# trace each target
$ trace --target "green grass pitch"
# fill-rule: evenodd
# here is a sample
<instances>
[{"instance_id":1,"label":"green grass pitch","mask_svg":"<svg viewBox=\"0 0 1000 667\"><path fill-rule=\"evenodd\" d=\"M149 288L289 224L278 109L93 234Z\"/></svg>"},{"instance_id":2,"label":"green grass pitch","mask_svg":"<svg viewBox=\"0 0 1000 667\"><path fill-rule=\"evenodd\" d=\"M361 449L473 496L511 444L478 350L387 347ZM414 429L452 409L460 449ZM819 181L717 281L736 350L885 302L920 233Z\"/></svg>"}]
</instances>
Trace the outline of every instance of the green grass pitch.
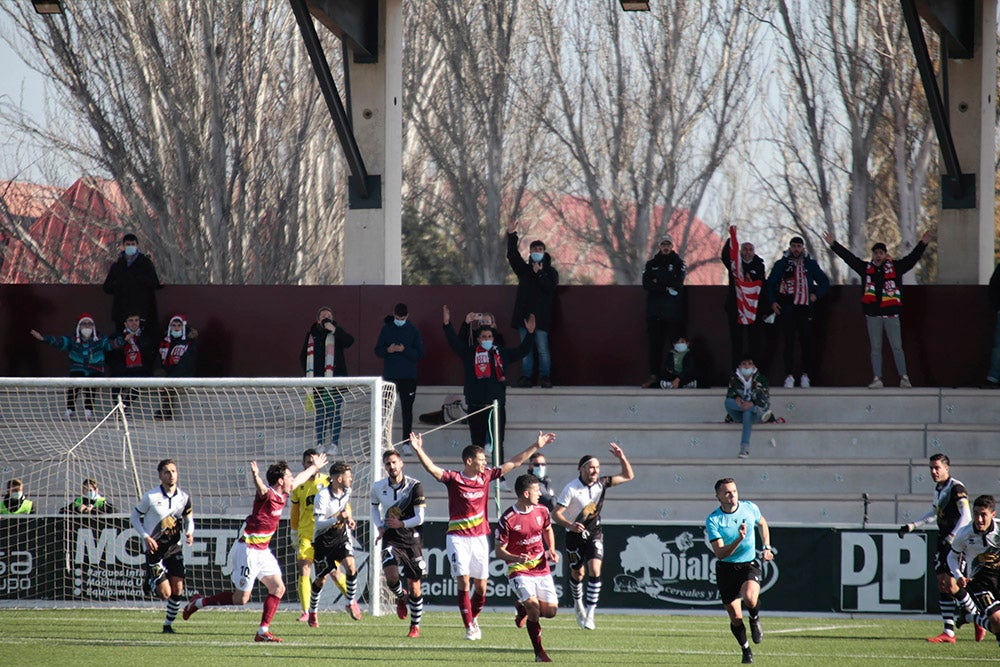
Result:
<instances>
[{"instance_id":1,"label":"green grass pitch","mask_svg":"<svg viewBox=\"0 0 1000 667\"><path fill-rule=\"evenodd\" d=\"M120 665L151 667L156 665L213 666L274 663L276 658L285 664L312 664L314 660L336 665L368 664L391 665L508 665L534 662L526 631L514 628L512 612L486 611L479 617L484 639L467 643L456 610L425 613L419 640L405 637L408 625L393 615L354 622L343 612L321 613L317 630L295 621L299 610L285 604L272 623L272 631L285 640L282 644L262 644L251 641L259 620L259 608L238 611L202 610L187 621L175 621L176 635L161 635L163 610L81 609L0 609L0 665L72 665L76 667ZM869 617L798 618L769 616L762 614L765 635L762 644L753 646L756 665L869 665L960 665L1000 663L1000 649L992 635L980 644L973 643L971 628L961 628L956 645L930 645L924 638L940 632L940 621ZM543 643L554 662L569 665L735 665L741 656L722 610L708 616L598 613L596 631L579 630L572 610L561 610L557 618L542 621Z\"/></svg>"}]
</instances>

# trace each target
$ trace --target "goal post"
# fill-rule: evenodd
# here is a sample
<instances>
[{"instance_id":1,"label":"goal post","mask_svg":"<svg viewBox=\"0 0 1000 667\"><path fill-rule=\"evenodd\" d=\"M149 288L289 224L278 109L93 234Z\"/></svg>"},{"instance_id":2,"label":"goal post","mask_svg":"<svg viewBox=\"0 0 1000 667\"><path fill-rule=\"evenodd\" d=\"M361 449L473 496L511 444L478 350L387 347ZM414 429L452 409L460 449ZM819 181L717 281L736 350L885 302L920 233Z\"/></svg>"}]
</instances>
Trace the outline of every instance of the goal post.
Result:
<instances>
[{"instance_id":1,"label":"goal post","mask_svg":"<svg viewBox=\"0 0 1000 667\"><path fill-rule=\"evenodd\" d=\"M32 508L28 514L0 514L0 600L56 600L135 603L153 599L145 589L142 544L128 518L140 495L158 484L157 462L170 458L178 464L179 486L191 494L196 524L194 545L184 547L188 593L230 590L228 554L242 521L250 513L254 490L248 462L257 460L263 477L268 466L283 459L295 473L301 470L302 451L312 447L352 466L360 601L368 603L372 613L380 613L381 568L376 531L369 530L369 493L372 483L384 476L380 455L391 443L392 418L396 397L394 385L374 376L337 378L0 378L0 496L6 497L10 480L19 480ZM282 521L271 545L288 580L286 601L296 599L295 545L290 544L288 521ZM341 592L329 584L324 590L321 609L332 609ZM83 495L85 479L95 481L102 504Z\"/></svg>"}]
</instances>

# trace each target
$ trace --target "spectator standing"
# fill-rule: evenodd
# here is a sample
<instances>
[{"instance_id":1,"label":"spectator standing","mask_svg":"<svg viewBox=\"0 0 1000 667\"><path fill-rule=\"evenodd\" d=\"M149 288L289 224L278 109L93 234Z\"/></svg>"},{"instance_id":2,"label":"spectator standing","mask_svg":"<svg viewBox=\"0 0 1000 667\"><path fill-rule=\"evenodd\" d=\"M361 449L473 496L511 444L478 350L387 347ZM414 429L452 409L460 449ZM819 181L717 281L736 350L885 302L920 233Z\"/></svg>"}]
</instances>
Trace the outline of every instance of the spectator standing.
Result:
<instances>
[{"instance_id":1,"label":"spectator standing","mask_svg":"<svg viewBox=\"0 0 1000 667\"><path fill-rule=\"evenodd\" d=\"M518 279L518 284L511 326L519 331L522 342L527 338L528 333L524 323L531 314L535 316L534 349L524 356L522 363L522 376L517 385L521 387L533 387L534 351L538 354L538 384L544 388L551 388L551 357L549 345L549 334L552 323L555 292L558 285L558 273L552 265L551 256L547 253L545 244L540 240L533 240L529 246L530 255L528 260L523 259L518 248L518 235L516 231L516 220L508 226L507 241L507 259Z\"/></svg>"},{"instance_id":2,"label":"spectator standing","mask_svg":"<svg viewBox=\"0 0 1000 667\"><path fill-rule=\"evenodd\" d=\"M159 362L167 378L195 377L197 364L197 331L188 329L188 321L183 314L176 314L170 320L166 334L159 346ZM174 418L174 405L180 395L176 388L162 388L161 393L161 408L153 415L156 420L170 420Z\"/></svg>"},{"instance_id":3,"label":"spectator standing","mask_svg":"<svg viewBox=\"0 0 1000 667\"><path fill-rule=\"evenodd\" d=\"M398 303L394 308L393 315L386 316L384 325L379 335L375 348L375 354L384 361L383 379L395 383L402 410L402 439L407 441L412 430L413 408L417 386L417 362L424 357L424 348L419 330L408 319L408 306L404 303Z\"/></svg>"},{"instance_id":4,"label":"spectator standing","mask_svg":"<svg viewBox=\"0 0 1000 667\"><path fill-rule=\"evenodd\" d=\"M683 289L686 271L686 266L683 260L674 250L672 237L668 233L659 240L657 254L645 264L642 280L643 288L646 292L646 319L648 339L649 378L642 384L642 388L658 388L665 349L668 343L676 340L684 334L685 318L685 307Z\"/></svg>"},{"instance_id":5,"label":"spectator standing","mask_svg":"<svg viewBox=\"0 0 1000 667\"><path fill-rule=\"evenodd\" d=\"M492 405L495 400L498 404L498 413L499 443L493 443L498 447L499 460L504 460L503 449L506 416L505 403L507 382L505 368L529 352L533 343L532 335L535 329L534 315L529 316L524 324L529 335L523 339L519 347L514 349L507 349L494 345L494 330L485 326L474 332L476 345L469 345L455 334L450 322L450 312L447 306L443 306L443 328L449 344L462 361L464 369L464 393L469 414L468 423L472 444L485 448L490 440L490 411L483 409Z\"/></svg>"},{"instance_id":6,"label":"spectator standing","mask_svg":"<svg viewBox=\"0 0 1000 667\"><path fill-rule=\"evenodd\" d=\"M772 267L767 283L768 295L772 310L778 317L784 337L784 364L786 375L784 386L790 388L795 386L795 365L794 344L797 335L800 344L801 360L800 387L810 387L813 364L813 327L814 304L829 291L829 280L818 264L806 251L802 237L796 236L789 241L789 247Z\"/></svg>"},{"instance_id":7,"label":"spectator standing","mask_svg":"<svg viewBox=\"0 0 1000 667\"><path fill-rule=\"evenodd\" d=\"M747 242L738 244L735 226L730 226L730 237L722 248L721 259L726 268L728 277L728 290L725 304L731 343L731 367L735 368L746 353L757 359L761 359L763 351L763 321L759 314L770 312L766 305L766 295L762 288L767 276L763 259L756 255L754 244Z\"/></svg>"},{"instance_id":8,"label":"spectator standing","mask_svg":"<svg viewBox=\"0 0 1000 667\"><path fill-rule=\"evenodd\" d=\"M98 333L92 316L88 313L82 313L78 319L74 336L46 336L33 329L29 332L36 339L69 354L70 366L69 377L102 377L106 372L105 362L106 354L132 340L131 335L123 337L101 338ZM77 397L80 392L80 387L71 387L66 390L66 410L63 417L70 420L75 414ZM92 416L94 392L92 388L84 388L83 395L85 414L88 418Z\"/></svg>"},{"instance_id":9,"label":"spectator standing","mask_svg":"<svg viewBox=\"0 0 1000 667\"><path fill-rule=\"evenodd\" d=\"M117 259L110 267L103 285L104 292L113 296L111 315L115 330L123 327L126 319L129 315L138 313L144 325L150 326L158 320L155 292L163 287L158 277L154 264L148 256L139 251L136 234L128 233L122 237L122 249Z\"/></svg>"},{"instance_id":10,"label":"spectator standing","mask_svg":"<svg viewBox=\"0 0 1000 667\"><path fill-rule=\"evenodd\" d=\"M156 349L156 340L146 330L142 325L140 316L136 313L127 316L122 333L123 337L128 337L131 333L131 338L126 341L123 347L112 352L107 358L111 377L137 378L152 376L157 354ZM118 394L122 394L123 405L127 411L138 395L139 390L135 388L129 388L123 395L121 388L112 389L112 400L117 401Z\"/></svg>"},{"instance_id":11,"label":"spectator standing","mask_svg":"<svg viewBox=\"0 0 1000 667\"><path fill-rule=\"evenodd\" d=\"M897 261L888 256L886 244L879 242L872 245L872 258L867 262L859 258L837 242L833 234L825 233L824 238L834 252L856 273L860 276L863 284L862 309L865 316L870 345L870 358L874 380L867 386L874 389L883 387L882 356L883 333L888 337L897 372L900 376L900 387L907 388L913 386L908 376L902 344L900 315L903 307L901 290L903 275L912 269L921 258L930 240L930 231L925 231L920 240L909 254Z\"/></svg>"},{"instance_id":12,"label":"spectator standing","mask_svg":"<svg viewBox=\"0 0 1000 667\"><path fill-rule=\"evenodd\" d=\"M543 505L551 512L555 509L556 494L551 485L551 479L547 474L547 460L543 452L539 450L533 453L529 459L528 473L539 479L539 488L540 494L539 503Z\"/></svg>"},{"instance_id":13,"label":"spectator standing","mask_svg":"<svg viewBox=\"0 0 1000 667\"><path fill-rule=\"evenodd\" d=\"M30 514L33 509L33 502L27 499L24 493L23 483L20 479L14 478L8 481L7 488L7 492L0 504L0 515L7 514Z\"/></svg>"},{"instance_id":14,"label":"spectator standing","mask_svg":"<svg viewBox=\"0 0 1000 667\"><path fill-rule=\"evenodd\" d=\"M300 354L300 363L306 377L347 377L348 372L344 350L354 344L355 338L334 320L332 308L323 306L318 309L316 320L306 334ZM313 399L315 411L315 426L316 448L321 451L326 449L328 437L334 452L338 450L343 418L343 400L336 389L318 388L313 391Z\"/></svg>"}]
</instances>

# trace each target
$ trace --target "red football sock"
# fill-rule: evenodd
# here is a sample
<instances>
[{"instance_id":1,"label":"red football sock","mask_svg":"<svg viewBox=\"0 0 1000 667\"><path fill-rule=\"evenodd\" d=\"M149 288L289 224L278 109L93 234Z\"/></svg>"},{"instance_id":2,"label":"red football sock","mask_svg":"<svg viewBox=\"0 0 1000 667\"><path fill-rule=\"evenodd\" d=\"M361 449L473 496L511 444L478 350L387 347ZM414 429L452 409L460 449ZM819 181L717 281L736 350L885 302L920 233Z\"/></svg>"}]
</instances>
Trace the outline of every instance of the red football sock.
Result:
<instances>
[{"instance_id":1,"label":"red football sock","mask_svg":"<svg viewBox=\"0 0 1000 667\"><path fill-rule=\"evenodd\" d=\"M542 650L541 637L541 627L539 621L532 621L528 620L526 624L526 629L535 652L537 653Z\"/></svg>"},{"instance_id":2,"label":"red football sock","mask_svg":"<svg viewBox=\"0 0 1000 667\"><path fill-rule=\"evenodd\" d=\"M221 606L234 605L233 596L232 592L226 592L222 593L218 593L203 599L202 604L203 607L214 606Z\"/></svg>"},{"instance_id":3,"label":"red football sock","mask_svg":"<svg viewBox=\"0 0 1000 667\"><path fill-rule=\"evenodd\" d=\"M485 596L477 592L472 595L471 601L472 617L476 619L484 607L486 599Z\"/></svg>"},{"instance_id":4,"label":"red football sock","mask_svg":"<svg viewBox=\"0 0 1000 667\"><path fill-rule=\"evenodd\" d=\"M278 608L281 599L277 596L272 594L268 594L265 599L263 605L263 610L261 620L261 625L266 627L269 626Z\"/></svg>"},{"instance_id":5,"label":"red football sock","mask_svg":"<svg viewBox=\"0 0 1000 667\"><path fill-rule=\"evenodd\" d=\"M462 616L463 622L465 627L468 628L471 624L473 617L470 604L469 591L459 591L457 595L457 601L459 610Z\"/></svg>"}]
</instances>

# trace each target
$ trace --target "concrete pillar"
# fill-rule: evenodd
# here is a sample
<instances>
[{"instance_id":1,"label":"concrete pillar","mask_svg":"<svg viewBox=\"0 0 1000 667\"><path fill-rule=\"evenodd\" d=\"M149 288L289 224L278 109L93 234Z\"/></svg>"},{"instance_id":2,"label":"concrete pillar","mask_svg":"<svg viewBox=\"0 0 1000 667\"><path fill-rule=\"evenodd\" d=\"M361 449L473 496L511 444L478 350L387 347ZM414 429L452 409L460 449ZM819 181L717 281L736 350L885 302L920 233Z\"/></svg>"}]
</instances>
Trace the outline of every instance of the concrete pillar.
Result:
<instances>
[{"instance_id":1,"label":"concrete pillar","mask_svg":"<svg viewBox=\"0 0 1000 667\"><path fill-rule=\"evenodd\" d=\"M380 0L378 61L372 64L350 63L352 119L356 139L368 173L381 177L381 208L348 208L345 218L344 284L401 284L401 160L402 128L402 51L403 47L402 0Z\"/></svg>"},{"instance_id":2,"label":"concrete pillar","mask_svg":"<svg viewBox=\"0 0 1000 667\"><path fill-rule=\"evenodd\" d=\"M941 209L938 228L938 284L986 284L994 267L994 214L995 208L994 161L997 73L997 0L977 0L977 14L974 56L968 60L948 59L948 105L951 129L962 171L976 176L976 207L967 209Z\"/></svg>"}]
</instances>

